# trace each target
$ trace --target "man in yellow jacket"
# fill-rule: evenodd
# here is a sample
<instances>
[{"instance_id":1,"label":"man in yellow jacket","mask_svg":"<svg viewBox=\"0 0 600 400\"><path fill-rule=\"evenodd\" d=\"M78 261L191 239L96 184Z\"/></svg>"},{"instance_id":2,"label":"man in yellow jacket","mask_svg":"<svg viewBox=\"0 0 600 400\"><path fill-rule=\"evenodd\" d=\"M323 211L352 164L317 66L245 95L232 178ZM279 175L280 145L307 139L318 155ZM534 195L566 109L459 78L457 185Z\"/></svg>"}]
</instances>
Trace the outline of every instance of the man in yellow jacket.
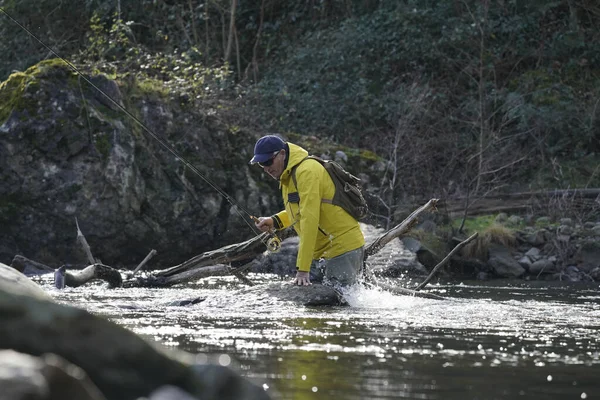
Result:
<instances>
[{"instance_id":1,"label":"man in yellow jacket","mask_svg":"<svg viewBox=\"0 0 600 400\"><path fill-rule=\"evenodd\" d=\"M259 164L270 176L279 181L285 209L270 217L261 217L256 225L261 231L279 230L293 225L300 239L296 264L297 271L294 283L300 285L310 285L312 280L343 286L355 284L362 270L364 255L364 238L357 221L342 208L326 201L333 198L335 191L335 185L325 168L316 160L306 159L308 152L300 146L284 141L276 135L267 135L258 140L254 149L254 157L250 160L251 164ZM292 170L295 166L296 183L292 178Z\"/></svg>"}]
</instances>

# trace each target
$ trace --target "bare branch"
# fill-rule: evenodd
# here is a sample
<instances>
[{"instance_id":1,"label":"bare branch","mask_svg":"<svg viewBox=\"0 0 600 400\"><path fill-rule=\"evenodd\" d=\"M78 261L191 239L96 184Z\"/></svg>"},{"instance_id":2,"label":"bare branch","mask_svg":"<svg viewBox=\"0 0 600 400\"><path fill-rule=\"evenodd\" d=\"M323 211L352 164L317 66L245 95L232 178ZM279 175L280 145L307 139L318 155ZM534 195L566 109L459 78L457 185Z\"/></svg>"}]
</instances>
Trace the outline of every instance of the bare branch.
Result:
<instances>
[{"instance_id":1,"label":"bare branch","mask_svg":"<svg viewBox=\"0 0 600 400\"><path fill-rule=\"evenodd\" d=\"M440 268L446 264L451 258L455 254L467 244L473 240L478 236L478 232L476 232L464 241L460 242L446 257L435 266L427 278L413 290L417 291L420 290L426 286L429 281L433 278Z\"/></svg>"},{"instance_id":2,"label":"bare branch","mask_svg":"<svg viewBox=\"0 0 600 400\"><path fill-rule=\"evenodd\" d=\"M96 261L93 256L89 245L85 237L81 231L79 226L78 223L77 217L76 216L77 236L77 240L81 245L86 254L89 263L92 264L96 263Z\"/></svg>"}]
</instances>

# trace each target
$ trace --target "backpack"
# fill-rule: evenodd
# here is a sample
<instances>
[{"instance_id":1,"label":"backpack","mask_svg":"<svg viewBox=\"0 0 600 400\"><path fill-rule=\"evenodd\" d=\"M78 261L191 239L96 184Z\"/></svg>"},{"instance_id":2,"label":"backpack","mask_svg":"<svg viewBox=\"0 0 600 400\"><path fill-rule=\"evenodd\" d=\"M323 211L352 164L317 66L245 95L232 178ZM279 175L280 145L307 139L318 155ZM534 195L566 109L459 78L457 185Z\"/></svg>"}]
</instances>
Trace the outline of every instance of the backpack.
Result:
<instances>
[{"instance_id":1,"label":"backpack","mask_svg":"<svg viewBox=\"0 0 600 400\"><path fill-rule=\"evenodd\" d=\"M312 159L318 161L326 170L329 174L335 186L335 193L333 199L322 199L322 202L336 205L342 208L357 220L364 218L368 213L368 207L360 186L360 179L351 174L345 170L336 162L322 159L316 156L308 156L292 168L291 173L294 184L297 189L296 169L300 164L307 159Z\"/></svg>"}]
</instances>

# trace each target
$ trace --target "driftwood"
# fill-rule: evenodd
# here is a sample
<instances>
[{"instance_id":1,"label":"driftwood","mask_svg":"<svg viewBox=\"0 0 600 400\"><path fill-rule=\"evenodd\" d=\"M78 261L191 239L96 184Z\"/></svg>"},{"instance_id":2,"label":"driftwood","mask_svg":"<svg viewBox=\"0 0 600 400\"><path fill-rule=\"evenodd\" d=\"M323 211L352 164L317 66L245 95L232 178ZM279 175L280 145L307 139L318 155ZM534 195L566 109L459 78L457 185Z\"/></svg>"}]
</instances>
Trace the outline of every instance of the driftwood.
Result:
<instances>
[{"instance_id":1,"label":"driftwood","mask_svg":"<svg viewBox=\"0 0 600 400\"><path fill-rule=\"evenodd\" d=\"M77 240L81 245L85 253L89 263L93 264L97 262L92 255L90 247L85 237L81 231L79 227L77 218L75 218L76 225L77 231Z\"/></svg>"},{"instance_id":2,"label":"driftwood","mask_svg":"<svg viewBox=\"0 0 600 400\"><path fill-rule=\"evenodd\" d=\"M64 274L64 286L77 287L93 280L101 279L109 283L109 288L118 287L167 287L212 276L234 275L248 285L253 285L242 273L252 265L252 260L265 251L265 246L270 234L263 233L244 242L230 245L198 255L180 264L164 270L133 277L155 253L154 249L123 282L120 272L96 261L81 271L65 271L63 266L59 272ZM416 224L419 216L425 212L435 211L439 199L432 199L416 210L398 225L382 234L365 249L365 260L377 252L392 240L403 236ZM420 292L440 268L447 263L451 256L477 235L474 235L464 242L460 243L446 258L435 267L425 281L414 289L395 287L378 282L365 265L365 276L369 285L375 285L397 294L436 299L444 298L434 294ZM281 298L290 298L294 301L301 297L295 292L303 292L306 296L299 301L304 304L321 304L321 300L314 302L305 300L312 292L319 293L319 298L328 299L339 298L339 292L332 288L313 285L312 289L298 288L288 285L275 284L268 288L276 294L287 293ZM78 240L84 247L89 258L94 259L85 239L77 224ZM290 228L278 233L280 239L284 239L294 233ZM235 268L230 265L233 261L243 266ZM16 261L23 263L23 258Z\"/></svg>"},{"instance_id":3,"label":"driftwood","mask_svg":"<svg viewBox=\"0 0 600 400\"><path fill-rule=\"evenodd\" d=\"M65 276L65 286L72 287L78 287L94 280L105 280L108 284L108 288L112 288L121 287L123 282L120 272L112 267L97 263L88 266L82 270L74 272L66 271Z\"/></svg>"},{"instance_id":4,"label":"driftwood","mask_svg":"<svg viewBox=\"0 0 600 400\"><path fill-rule=\"evenodd\" d=\"M249 262L265 251L265 243L269 238L269 234L263 233L243 242L225 246L221 248L203 253L175 266L146 276L129 279L124 282L124 287L170 287L174 285L188 282L211 276L233 275L246 284L253 286L252 282L241 273L250 267ZM290 228L277 233L281 241L294 233ZM243 262L248 261L244 266L235 268L226 265L235 262Z\"/></svg>"},{"instance_id":5,"label":"driftwood","mask_svg":"<svg viewBox=\"0 0 600 400\"><path fill-rule=\"evenodd\" d=\"M134 270L131 275L133 277L138 271L142 269L145 264L155 255L156 255L157 251L153 249L150 252L144 259Z\"/></svg>"},{"instance_id":6,"label":"driftwood","mask_svg":"<svg viewBox=\"0 0 600 400\"><path fill-rule=\"evenodd\" d=\"M269 236L265 233L241 243L229 245L218 249L201 254L181 264L159 272L124 282L124 287L168 287L210 276L234 275L243 280L244 276L240 273L249 267L250 263L236 269L224 264L236 261L252 260L265 250L264 243ZM404 236L417 222L419 217L422 213L436 211L437 199L432 199L416 210L398 225L382 234L365 249L365 259L377 252L392 240ZM367 279L371 283L398 294L438 299L443 297L432 294L419 292L414 290L390 286L376 281L375 277L369 272L365 265L365 271ZM433 270L428 279L432 278L435 272ZM280 236L289 236L288 232Z\"/></svg>"},{"instance_id":7,"label":"driftwood","mask_svg":"<svg viewBox=\"0 0 600 400\"><path fill-rule=\"evenodd\" d=\"M547 190L531 192L503 193L498 193L474 199L468 207L468 215L477 215L501 212L516 212L535 208L548 203L553 200L562 200L570 203L577 208L588 209L597 209L599 204L597 199L600 199L600 188L583 189ZM465 203L469 201L467 198L449 198L440 202L439 206L445 210L450 216L455 216L464 214L465 210Z\"/></svg>"}]
</instances>

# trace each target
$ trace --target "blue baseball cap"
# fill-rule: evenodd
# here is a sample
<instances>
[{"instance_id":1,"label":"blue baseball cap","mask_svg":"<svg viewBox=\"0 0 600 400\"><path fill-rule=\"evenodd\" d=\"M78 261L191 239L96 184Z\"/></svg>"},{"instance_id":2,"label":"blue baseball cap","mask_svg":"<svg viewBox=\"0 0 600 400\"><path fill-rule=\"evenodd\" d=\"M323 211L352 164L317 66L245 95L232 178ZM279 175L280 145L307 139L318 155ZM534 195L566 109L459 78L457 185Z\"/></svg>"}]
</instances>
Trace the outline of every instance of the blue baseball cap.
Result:
<instances>
[{"instance_id":1,"label":"blue baseball cap","mask_svg":"<svg viewBox=\"0 0 600 400\"><path fill-rule=\"evenodd\" d=\"M274 153L279 151L285 149L286 143L279 137L275 135L267 135L260 138L256 143L254 149L254 157L250 160L250 164L260 163L265 162L272 158Z\"/></svg>"}]
</instances>

